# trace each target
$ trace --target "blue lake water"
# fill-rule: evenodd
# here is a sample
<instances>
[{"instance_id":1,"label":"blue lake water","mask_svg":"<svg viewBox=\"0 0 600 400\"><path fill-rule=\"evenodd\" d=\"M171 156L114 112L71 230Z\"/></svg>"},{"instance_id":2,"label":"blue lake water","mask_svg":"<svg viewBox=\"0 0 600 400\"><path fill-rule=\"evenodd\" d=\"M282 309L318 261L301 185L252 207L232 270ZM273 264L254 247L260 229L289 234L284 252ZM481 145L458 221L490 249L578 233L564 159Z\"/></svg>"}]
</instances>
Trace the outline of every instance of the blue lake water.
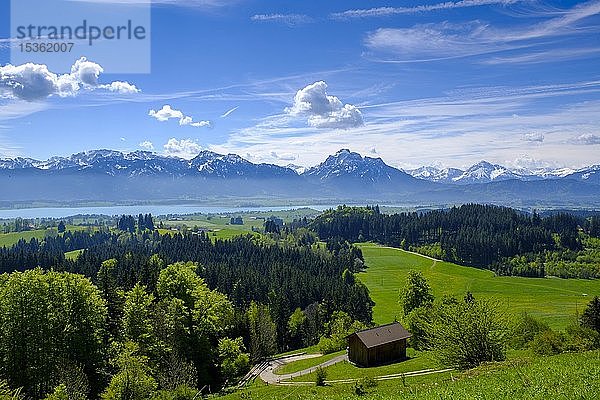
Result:
<instances>
[{"instance_id":1,"label":"blue lake water","mask_svg":"<svg viewBox=\"0 0 600 400\"><path fill-rule=\"evenodd\" d=\"M329 208L336 207L336 205L304 205L300 206L288 205L289 206L244 207L196 206L197 205L187 205L148 205L116 206L94 207L77 207L53 208L49 207L39 208L12 209L0 210L0 219L20 218L63 218L75 215L133 215L150 213L154 216L172 214L193 214L197 213L208 214L230 213L254 211L279 211L303 208L310 208L321 211Z\"/></svg>"}]
</instances>

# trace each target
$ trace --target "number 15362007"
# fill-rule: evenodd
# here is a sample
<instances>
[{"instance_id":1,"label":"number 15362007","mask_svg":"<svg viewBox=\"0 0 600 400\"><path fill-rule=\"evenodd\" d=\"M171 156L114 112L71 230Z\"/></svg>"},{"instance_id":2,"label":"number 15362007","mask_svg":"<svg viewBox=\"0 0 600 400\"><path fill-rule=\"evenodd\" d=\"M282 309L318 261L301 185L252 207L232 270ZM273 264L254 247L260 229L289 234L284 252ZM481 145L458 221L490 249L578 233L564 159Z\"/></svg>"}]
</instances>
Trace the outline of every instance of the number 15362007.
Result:
<instances>
[{"instance_id":1,"label":"number 15362007","mask_svg":"<svg viewBox=\"0 0 600 400\"><path fill-rule=\"evenodd\" d=\"M46 42L26 42L19 44L20 51L26 53L70 53L74 47L74 43L64 42L44 43Z\"/></svg>"}]
</instances>

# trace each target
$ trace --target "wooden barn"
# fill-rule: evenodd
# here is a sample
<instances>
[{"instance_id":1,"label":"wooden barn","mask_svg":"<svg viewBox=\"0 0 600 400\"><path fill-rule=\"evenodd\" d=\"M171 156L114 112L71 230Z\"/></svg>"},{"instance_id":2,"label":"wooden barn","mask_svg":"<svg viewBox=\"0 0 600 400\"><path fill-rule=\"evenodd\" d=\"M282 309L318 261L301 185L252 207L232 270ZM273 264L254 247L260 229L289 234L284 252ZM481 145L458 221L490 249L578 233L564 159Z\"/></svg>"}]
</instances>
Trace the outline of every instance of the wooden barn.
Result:
<instances>
[{"instance_id":1,"label":"wooden barn","mask_svg":"<svg viewBox=\"0 0 600 400\"><path fill-rule=\"evenodd\" d=\"M407 339L413 336L399 322L389 324L370 329L362 330L348 336L348 355L349 361L359 366L370 367L404 359L406 358Z\"/></svg>"}]
</instances>

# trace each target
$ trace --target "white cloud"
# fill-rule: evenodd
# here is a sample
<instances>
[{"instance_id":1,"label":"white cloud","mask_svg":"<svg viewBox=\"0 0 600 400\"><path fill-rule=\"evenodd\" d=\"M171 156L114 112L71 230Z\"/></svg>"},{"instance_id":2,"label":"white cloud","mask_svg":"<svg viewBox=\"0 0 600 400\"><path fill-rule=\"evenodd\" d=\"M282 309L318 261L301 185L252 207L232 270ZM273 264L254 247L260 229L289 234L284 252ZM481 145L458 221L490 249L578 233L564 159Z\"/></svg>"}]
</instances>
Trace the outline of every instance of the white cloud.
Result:
<instances>
[{"instance_id":1,"label":"white cloud","mask_svg":"<svg viewBox=\"0 0 600 400\"><path fill-rule=\"evenodd\" d=\"M455 2L449 1L441 3L426 5L420 5L412 7L381 7L366 9L354 9L330 14L330 18L339 20L356 18L377 17L385 17L402 14L410 14L443 10L483 6L490 5L508 5L517 3L523 0L463 0Z\"/></svg>"},{"instance_id":2,"label":"white cloud","mask_svg":"<svg viewBox=\"0 0 600 400\"><path fill-rule=\"evenodd\" d=\"M2 97L30 101L42 100L51 96L70 97L75 96L82 90L106 89L110 91L117 91L123 93L135 93L140 92L136 87L126 82L113 82L109 84L101 85L97 82L103 70L101 66L82 57L74 63L69 74L58 75L50 71L46 65L30 63L15 66L10 64L0 67L0 87Z\"/></svg>"},{"instance_id":3,"label":"white cloud","mask_svg":"<svg viewBox=\"0 0 600 400\"><path fill-rule=\"evenodd\" d=\"M106 89L112 92L115 92L121 94L125 94L138 93L141 91L137 87L127 82L120 81L116 81L106 85L100 85L101 88Z\"/></svg>"},{"instance_id":4,"label":"white cloud","mask_svg":"<svg viewBox=\"0 0 600 400\"><path fill-rule=\"evenodd\" d=\"M202 121L194 122L192 117L185 115L182 111L174 109L168 104L163 106L160 110L149 110L148 115L162 122L168 121L170 119L179 119L179 126L185 126L187 125L195 127L211 127L212 125L210 121Z\"/></svg>"},{"instance_id":5,"label":"white cloud","mask_svg":"<svg viewBox=\"0 0 600 400\"><path fill-rule=\"evenodd\" d=\"M181 111L172 109L170 105L164 105L161 109L157 111L152 109L150 110L148 115L153 117L159 121L164 122L170 119L182 119L184 116Z\"/></svg>"},{"instance_id":6,"label":"white cloud","mask_svg":"<svg viewBox=\"0 0 600 400\"><path fill-rule=\"evenodd\" d=\"M523 140L525 141L532 142L538 142L540 143L544 141L545 137L543 133L537 132L531 132L533 133L528 133L523 136Z\"/></svg>"},{"instance_id":7,"label":"white cloud","mask_svg":"<svg viewBox=\"0 0 600 400\"><path fill-rule=\"evenodd\" d=\"M239 106L237 106L230 109L221 115L221 118L225 118L229 116L239 108Z\"/></svg>"},{"instance_id":8,"label":"white cloud","mask_svg":"<svg viewBox=\"0 0 600 400\"><path fill-rule=\"evenodd\" d=\"M327 84L323 81L319 81L305 87L297 92L294 98L294 103L292 107L285 109L288 114L294 116L307 116L309 126L319 128L347 129L362 126L364 123L361 111L353 105L349 104L344 104L335 96L328 95L327 90Z\"/></svg>"},{"instance_id":9,"label":"white cloud","mask_svg":"<svg viewBox=\"0 0 600 400\"><path fill-rule=\"evenodd\" d=\"M587 133L589 134L582 134L574 138L573 138L572 142L575 144L586 145L596 145L600 144L600 135L593 134Z\"/></svg>"},{"instance_id":10,"label":"white cloud","mask_svg":"<svg viewBox=\"0 0 600 400\"><path fill-rule=\"evenodd\" d=\"M586 32L598 32L599 26L591 24L585 26L582 21L600 13L600 1L595 0L561 11L559 15L538 23L498 28L478 20L460 24L453 24L448 22L416 25L408 28L382 28L368 34L364 43L370 50L393 56L392 59L385 59L381 61L396 62L425 61L473 56L531 47L544 44L544 39L571 36ZM532 58L505 57L492 59L491 63L514 62L530 63ZM585 51L579 55L572 51L562 57L590 56Z\"/></svg>"},{"instance_id":11,"label":"white cloud","mask_svg":"<svg viewBox=\"0 0 600 400\"><path fill-rule=\"evenodd\" d=\"M139 142L139 147L140 147L147 150L154 150L154 146L152 142L147 140L140 143Z\"/></svg>"},{"instance_id":12,"label":"white cloud","mask_svg":"<svg viewBox=\"0 0 600 400\"><path fill-rule=\"evenodd\" d=\"M294 26L302 24L311 23L315 21L312 18L306 15L300 14L282 14L277 13L273 14L257 14L252 16L250 20L257 22L272 22L284 24L290 26Z\"/></svg>"},{"instance_id":13,"label":"white cloud","mask_svg":"<svg viewBox=\"0 0 600 400\"><path fill-rule=\"evenodd\" d=\"M178 157L186 159L191 159L198 155L203 149L201 145L194 141L190 139L183 139L179 140L175 138L170 138L167 143L163 145L165 155Z\"/></svg>"},{"instance_id":14,"label":"white cloud","mask_svg":"<svg viewBox=\"0 0 600 400\"><path fill-rule=\"evenodd\" d=\"M281 161L293 161L297 159L297 156L293 154L289 153L282 153L280 154L274 151L273 150L270 154L270 155L273 159Z\"/></svg>"},{"instance_id":15,"label":"white cloud","mask_svg":"<svg viewBox=\"0 0 600 400\"><path fill-rule=\"evenodd\" d=\"M555 165L575 168L598 163L598 146L584 146L569 139L586 132L598 136L600 100L578 100L574 95L596 96L600 91L600 81L583 81L563 84L509 87L484 87L464 89L449 92L445 96L367 105L370 123L347 131L320 129L304 125L300 126L289 124L290 115L270 116L259 121L256 125L232 132L224 144L210 146L211 150L223 153L250 154L285 166L288 162L278 161L271 156L272 151L279 155L289 153L297 155L296 165L314 165L322 161L325 155L350 146L363 154L367 154L376 146L377 155L393 166L404 167L430 165L442 161L439 166L460 168L471 165L483 159L504 165L514 161L516 156L524 151L524 133L533 132L544 135L543 145L526 145L526 152L536 160L551 160ZM580 139L589 143L595 141L592 135Z\"/></svg>"}]
</instances>

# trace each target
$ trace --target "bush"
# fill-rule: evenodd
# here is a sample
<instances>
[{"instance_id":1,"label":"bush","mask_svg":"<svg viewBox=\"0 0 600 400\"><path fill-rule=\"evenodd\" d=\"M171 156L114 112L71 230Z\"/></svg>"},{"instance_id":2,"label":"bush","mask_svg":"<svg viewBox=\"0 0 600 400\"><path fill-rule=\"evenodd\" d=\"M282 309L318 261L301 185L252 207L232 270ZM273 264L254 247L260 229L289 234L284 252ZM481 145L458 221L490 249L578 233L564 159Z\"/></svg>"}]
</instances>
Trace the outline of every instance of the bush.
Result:
<instances>
[{"instance_id":1,"label":"bush","mask_svg":"<svg viewBox=\"0 0 600 400\"><path fill-rule=\"evenodd\" d=\"M499 308L497 304L489 301L471 299L467 302L458 302L446 301L436 307L432 322L429 327L429 347L434 350L437 357L442 364L463 369L473 368L484 362L493 361L501 361L505 359L505 345L507 341L507 324L504 314Z\"/></svg>"},{"instance_id":2,"label":"bush","mask_svg":"<svg viewBox=\"0 0 600 400\"><path fill-rule=\"evenodd\" d=\"M198 398L198 390L190 387L186 385L179 385L176 389L172 390L162 390L153 395L152 400L192 400Z\"/></svg>"},{"instance_id":3,"label":"bush","mask_svg":"<svg viewBox=\"0 0 600 400\"><path fill-rule=\"evenodd\" d=\"M512 328L512 336L510 342L511 347L518 349L523 349L533 340L536 335L550 329L548 325L537 320L525 312L519 315Z\"/></svg>"},{"instance_id":4,"label":"bush","mask_svg":"<svg viewBox=\"0 0 600 400\"><path fill-rule=\"evenodd\" d=\"M568 326L566 330L566 337L565 350L570 351L588 351L598 349L600 348L600 333L588 327L579 325L575 323Z\"/></svg>"},{"instance_id":5,"label":"bush","mask_svg":"<svg viewBox=\"0 0 600 400\"><path fill-rule=\"evenodd\" d=\"M360 395L358 396L363 395L367 393L367 389L373 388L377 386L377 381L371 377L366 376L354 382L354 390L355 394Z\"/></svg>"},{"instance_id":6,"label":"bush","mask_svg":"<svg viewBox=\"0 0 600 400\"><path fill-rule=\"evenodd\" d=\"M586 327L594 330L600 333L600 297L596 296L590 301L583 313L581 317L581 324Z\"/></svg>"},{"instance_id":7,"label":"bush","mask_svg":"<svg viewBox=\"0 0 600 400\"><path fill-rule=\"evenodd\" d=\"M559 333L549 329L545 331L538 333L530 343L530 346L534 353L538 355L546 355L546 356L559 354L563 352L564 346L564 337Z\"/></svg>"},{"instance_id":8,"label":"bush","mask_svg":"<svg viewBox=\"0 0 600 400\"><path fill-rule=\"evenodd\" d=\"M413 335L409 340L410 346L417 350L422 350L427 348L428 342L427 343L428 335L428 328L432 319L433 307L428 306L424 307L420 307L413 309L405 319L406 327L408 331Z\"/></svg>"},{"instance_id":9,"label":"bush","mask_svg":"<svg viewBox=\"0 0 600 400\"><path fill-rule=\"evenodd\" d=\"M346 342L345 338L338 335L334 335L331 337L321 337L318 344L319 351L323 354L330 354L342 350L346 347Z\"/></svg>"},{"instance_id":10,"label":"bush","mask_svg":"<svg viewBox=\"0 0 600 400\"><path fill-rule=\"evenodd\" d=\"M323 368L319 367L316 369L315 382L316 386L325 386L325 383L327 375L326 371Z\"/></svg>"}]
</instances>

